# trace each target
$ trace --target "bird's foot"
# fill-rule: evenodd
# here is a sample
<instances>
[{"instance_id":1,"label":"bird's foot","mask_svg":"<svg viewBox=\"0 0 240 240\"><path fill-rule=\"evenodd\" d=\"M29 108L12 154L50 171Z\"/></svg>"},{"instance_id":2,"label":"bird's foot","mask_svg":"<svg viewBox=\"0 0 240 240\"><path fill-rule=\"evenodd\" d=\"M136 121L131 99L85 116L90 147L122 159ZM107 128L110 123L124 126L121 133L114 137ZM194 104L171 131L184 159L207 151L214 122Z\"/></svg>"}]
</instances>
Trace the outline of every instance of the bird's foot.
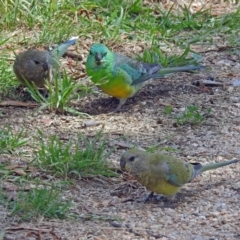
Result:
<instances>
[{"instance_id":1,"label":"bird's foot","mask_svg":"<svg viewBox=\"0 0 240 240\"><path fill-rule=\"evenodd\" d=\"M125 104L126 100L127 99L119 99L120 102L119 103L117 107L113 112L116 113L117 112L121 112L122 110L122 106Z\"/></svg>"},{"instance_id":2,"label":"bird's foot","mask_svg":"<svg viewBox=\"0 0 240 240\"><path fill-rule=\"evenodd\" d=\"M152 192L146 196L142 201L142 202L146 203L150 201L154 201L152 202L159 204L159 207L164 208L176 208L177 206L175 199L175 197L174 196L170 197L166 197L160 194L156 195L155 196L153 192Z\"/></svg>"},{"instance_id":3,"label":"bird's foot","mask_svg":"<svg viewBox=\"0 0 240 240\"><path fill-rule=\"evenodd\" d=\"M146 203L150 201L150 200L154 198L154 192L152 192L146 196L143 200L144 203Z\"/></svg>"},{"instance_id":4,"label":"bird's foot","mask_svg":"<svg viewBox=\"0 0 240 240\"><path fill-rule=\"evenodd\" d=\"M163 204L163 205L159 207L163 208L176 208L177 206L177 205L174 201L174 200L167 198L165 198L162 200Z\"/></svg>"},{"instance_id":5,"label":"bird's foot","mask_svg":"<svg viewBox=\"0 0 240 240\"><path fill-rule=\"evenodd\" d=\"M113 97L108 99L107 99L104 104L104 105L108 107L113 104L115 105L118 100L118 99ZM123 104L121 103L121 99L120 102L116 109L112 111L111 111L107 114L112 114L117 112L121 112L122 110L121 108Z\"/></svg>"},{"instance_id":6,"label":"bird's foot","mask_svg":"<svg viewBox=\"0 0 240 240\"><path fill-rule=\"evenodd\" d=\"M111 97L105 100L104 101L104 105L107 106L111 105L112 104L117 104L115 103L119 100L117 98Z\"/></svg>"},{"instance_id":7,"label":"bird's foot","mask_svg":"<svg viewBox=\"0 0 240 240\"><path fill-rule=\"evenodd\" d=\"M154 192L152 192L146 196L145 197L140 199L140 200L137 201L140 202L146 203L151 201L155 202L158 201L156 202L162 201L160 200L164 197L161 195L154 195Z\"/></svg>"},{"instance_id":8,"label":"bird's foot","mask_svg":"<svg viewBox=\"0 0 240 240\"><path fill-rule=\"evenodd\" d=\"M159 206L162 208L176 208L178 205L178 199L175 198L175 195L168 197L162 197L161 201L163 202L163 206Z\"/></svg>"},{"instance_id":9,"label":"bird's foot","mask_svg":"<svg viewBox=\"0 0 240 240\"><path fill-rule=\"evenodd\" d=\"M123 106L118 105L118 107L114 110L108 113L110 115L115 113L124 112L124 111L121 107Z\"/></svg>"}]
</instances>

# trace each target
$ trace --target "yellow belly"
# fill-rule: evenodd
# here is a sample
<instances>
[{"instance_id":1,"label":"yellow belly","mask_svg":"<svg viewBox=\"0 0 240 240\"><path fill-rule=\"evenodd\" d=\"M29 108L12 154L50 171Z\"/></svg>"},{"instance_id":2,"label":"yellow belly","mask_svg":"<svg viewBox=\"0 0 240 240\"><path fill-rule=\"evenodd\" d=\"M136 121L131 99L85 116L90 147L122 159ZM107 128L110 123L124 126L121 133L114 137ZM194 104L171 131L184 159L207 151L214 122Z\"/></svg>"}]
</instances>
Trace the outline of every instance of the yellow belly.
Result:
<instances>
[{"instance_id":1,"label":"yellow belly","mask_svg":"<svg viewBox=\"0 0 240 240\"><path fill-rule=\"evenodd\" d=\"M141 85L138 87L134 85L134 86L131 85L132 83L131 77L124 71L119 71L117 75L112 74L112 72L108 73L106 71L102 72L90 72L91 78L92 80L102 91L111 96L122 99L126 99L131 97L138 91L141 86Z\"/></svg>"},{"instance_id":2,"label":"yellow belly","mask_svg":"<svg viewBox=\"0 0 240 240\"><path fill-rule=\"evenodd\" d=\"M115 81L110 81L104 84L100 85L99 84L99 88L104 92L111 96L118 98L125 99L132 97L135 93L135 87L132 86L123 81L119 81L113 80Z\"/></svg>"},{"instance_id":3,"label":"yellow belly","mask_svg":"<svg viewBox=\"0 0 240 240\"><path fill-rule=\"evenodd\" d=\"M162 194L166 196L170 196L175 194L178 192L179 188L178 186L173 185L168 182L163 178L162 179L157 176L155 178L154 174L144 173L142 174L138 174L137 179L138 181L150 191L160 194Z\"/></svg>"},{"instance_id":4,"label":"yellow belly","mask_svg":"<svg viewBox=\"0 0 240 240\"><path fill-rule=\"evenodd\" d=\"M160 181L162 182L159 182L150 190L156 193L162 194L166 196L170 196L176 194L178 192L179 188L179 187L173 185L165 181Z\"/></svg>"}]
</instances>

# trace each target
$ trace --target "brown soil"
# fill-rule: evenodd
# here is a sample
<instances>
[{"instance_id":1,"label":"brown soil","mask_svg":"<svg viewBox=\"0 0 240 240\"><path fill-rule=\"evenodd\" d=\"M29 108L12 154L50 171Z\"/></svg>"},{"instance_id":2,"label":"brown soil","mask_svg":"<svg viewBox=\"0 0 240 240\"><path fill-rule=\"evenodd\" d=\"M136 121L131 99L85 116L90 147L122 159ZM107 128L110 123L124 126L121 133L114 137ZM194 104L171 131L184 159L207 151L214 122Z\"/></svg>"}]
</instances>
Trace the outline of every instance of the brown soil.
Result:
<instances>
[{"instance_id":1,"label":"brown soil","mask_svg":"<svg viewBox=\"0 0 240 240\"><path fill-rule=\"evenodd\" d=\"M45 111L36 113L32 108L8 107L1 108L2 115L0 119L1 125L8 124L17 132L22 129L26 130L30 139L37 135L37 127L47 136L56 134L66 140L76 136L81 132L90 138L94 136L98 130L103 129L104 138L109 142L109 148L116 147L115 151L108 160L118 168L120 155L126 150L126 146L134 145L144 148L158 144L160 148L170 147L178 151L168 153L188 161L205 163L235 158L239 158L240 150L240 92L238 87L226 86L211 87L207 86L195 86L194 82L212 77L217 81L226 83L239 78L240 61L240 52L235 49L230 52L228 47L222 50L217 46L192 46L195 51L200 52L203 57L202 64L209 67L194 74L186 73L178 73L165 78L149 82L144 88L124 105L122 113L110 113L118 105L117 100L109 103L110 97L100 92L86 97L73 104L77 109L92 115L94 121L102 123L97 126L84 127L87 120L77 116L61 115ZM126 180L124 176L108 179L102 177L76 180L74 185L62 191L62 196L72 199L73 207L72 211L77 215L77 219L57 220L39 219L23 223L16 217L10 217L8 212L0 204L0 230L4 232L4 239L92 239L96 240L115 239L190 239L195 240L240 239L240 163L233 165L205 173L182 188L180 192L182 197L173 208L162 208L159 203L151 202L146 204L136 200L146 195L147 191L133 180ZM182 114L188 105L195 105L203 112L210 108L210 113L206 115L205 122L198 125L187 124L182 126L177 126L175 116ZM34 150L30 145L21 149L12 155L1 155L1 162L9 162L9 165L26 163L32 157ZM124 46L114 46L115 51L130 55L141 52L143 48L128 44ZM78 48L85 59L91 42L84 44L79 43ZM173 106L173 112L169 115L163 114L166 105ZM14 184L14 176L1 184Z\"/></svg>"}]
</instances>

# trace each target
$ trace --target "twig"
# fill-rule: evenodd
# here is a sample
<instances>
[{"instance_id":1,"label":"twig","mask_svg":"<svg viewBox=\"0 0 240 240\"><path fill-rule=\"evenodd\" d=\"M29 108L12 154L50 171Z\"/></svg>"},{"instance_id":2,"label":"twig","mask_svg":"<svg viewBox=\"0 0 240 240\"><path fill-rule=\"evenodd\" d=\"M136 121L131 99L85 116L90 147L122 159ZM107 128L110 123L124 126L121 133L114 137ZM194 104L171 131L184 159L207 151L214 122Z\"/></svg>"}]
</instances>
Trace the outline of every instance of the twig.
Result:
<instances>
[{"instance_id":1,"label":"twig","mask_svg":"<svg viewBox=\"0 0 240 240\"><path fill-rule=\"evenodd\" d=\"M223 82L218 82L210 80L199 80L193 83L197 86L199 86L203 85L212 87L219 86L232 86L236 87L240 86L240 80L238 79L236 80L235 80L231 82L221 83Z\"/></svg>"},{"instance_id":2,"label":"twig","mask_svg":"<svg viewBox=\"0 0 240 240\"><path fill-rule=\"evenodd\" d=\"M163 234L158 234L160 233L155 234L149 230L147 228L146 230L147 234L148 234L153 237L157 239L164 237L168 238L169 239L174 239L175 240L175 239Z\"/></svg>"},{"instance_id":3,"label":"twig","mask_svg":"<svg viewBox=\"0 0 240 240\"><path fill-rule=\"evenodd\" d=\"M48 233L52 235L53 237L53 239L58 240L62 240L62 238L58 236L57 235L54 231L54 227L53 227L50 229L34 228L18 226L19 227L9 227L4 230L7 231L18 231L25 230L29 231L28 236L35 235L36 235L37 239L42 240L40 239L44 239L42 237L42 233Z\"/></svg>"},{"instance_id":4,"label":"twig","mask_svg":"<svg viewBox=\"0 0 240 240\"><path fill-rule=\"evenodd\" d=\"M9 230L14 231L25 230L34 231L38 231L49 232L50 229L41 229L37 228L25 227L19 226L17 227L11 227L5 228L5 231L11 231Z\"/></svg>"}]
</instances>

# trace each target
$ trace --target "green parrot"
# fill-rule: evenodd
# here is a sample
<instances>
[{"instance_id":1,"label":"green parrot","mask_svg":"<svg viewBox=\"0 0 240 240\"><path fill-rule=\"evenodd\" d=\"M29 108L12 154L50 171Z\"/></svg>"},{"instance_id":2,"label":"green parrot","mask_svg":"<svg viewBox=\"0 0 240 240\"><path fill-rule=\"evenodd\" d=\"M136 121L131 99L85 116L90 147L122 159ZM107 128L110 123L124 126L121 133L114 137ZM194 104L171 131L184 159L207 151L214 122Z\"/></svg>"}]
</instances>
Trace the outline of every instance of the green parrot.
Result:
<instances>
[{"instance_id":1,"label":"green parrot","mask_svg":"<svg viewBox=\"0 0 240 240\"><path fill-rule=\"evenodd\" d=\"M149 64L137 61L130 58L111 51L103 44L97 43L91 46L87 59L86 64L86 73L90 76L92 81L104 92L111 96L118 98L121 101L115 111L119 111L125 103L127 99L133 97L138 90L142 88L147 80L154 78L160 78L172 73L185 71L196 70L204 68L203 66L193 66L193 65L178 67L167 68L163 68L158 64Z\"/></svg>"},{"instance_id":2,"label":"green parrot","mask_svg":"<svg viewBox=\"0 0 240 240\"><path fill-rule=\"evenodd\" d=\"M54 76L59 67L59 60L62 56L67 50L69 46L75 43L78 37L72 37L72 38L64 42L55 48L51 51L46 51L31 49L24 51L18 54L14 62L13 67L14 72L17 78L21 83L22 85L26 86L25 80L31 84L32 82L39 88L45 88L45 80L50 78L50 71Z\"/></svg>"},{"instance_id":3,"label":"green parrot","mask_svg":"<svg viewBox=\"0 0 240 240\"><path fill-rule=\"evenodd\" d=\"M171 201L175 199L175 195L178 191L184 184L189 182L196 177L202 173L206 171L222 167L230 164L240 162L236 159L228 161L203 165L199 163L188 163L184 161L178 159L172 156L165 155L160 153L149 153L145 151L137 149L132 149L125 152L122 156L120 160L120 165L121 169L129 172L144 186L150 191L152 196L154 191L155 192L163 195L169 197Z\"/></svg>"}]
</instances>

